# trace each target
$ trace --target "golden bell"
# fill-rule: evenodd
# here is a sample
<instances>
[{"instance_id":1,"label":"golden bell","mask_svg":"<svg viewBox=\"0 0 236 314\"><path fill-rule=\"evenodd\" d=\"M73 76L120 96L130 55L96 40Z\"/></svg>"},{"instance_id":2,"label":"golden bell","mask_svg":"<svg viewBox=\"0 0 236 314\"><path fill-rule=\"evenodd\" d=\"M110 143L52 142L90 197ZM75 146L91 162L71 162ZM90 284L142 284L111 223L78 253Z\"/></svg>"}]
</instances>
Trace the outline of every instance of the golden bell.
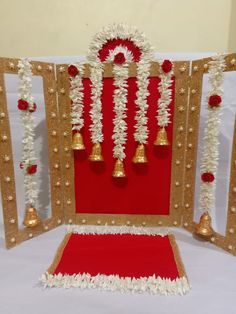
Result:
<instances>
[{"instance_id":1,"label":"golden bell","mask_svg":"<svg viewBox=\"0 0 236 314\"><path fill-rule=\"evenodd\" d=\"M211 218L208 212L204 212L206 213L203 213L198 224L196 225L195 232L198 235L202 237L208 238L209 237L214 233L213 229L211 225Z\"/></svg>"},{"instance_id":2,"label":"golden bell","mask_svg":"<svg viewBox=\"0 0 236 314\"><path fill-rule=\"evenodd\" d=\"M37 213L37 211L34 207L30 207L26 209L25 214L24 220L23 222L24 226L29 227L33 227L37 226L40 222L40 219Z\"/></svg>"},{"instance_id":3,"label":"golden bell","mask_svg":"<svg viewBox=\"0 0 236 314\"><path fill-rule=\"evenodd\" d=\"M122 178L122 177L126 177L126 174L125 174L123 161L119 160L121 159L117 159L115 165L112 175L113 177Z\"/></svg>"},{"instance_id":4,"label":"golden bell","mask_svg":"<svg viewBox=\"0 0 236 314\"><path fill-rule=\"evenodd\" d=\"M72 144L71 148L74 150L84 150L85 148L83 141L83 139L82 135L78 132L74 133L72 140Z\"/></svg>"},{"instance_id":5,"label":"golden bell","mask_svg":"<svg viewBox=\"0 0 236 314\"><path fill-rule=\"evenodd\" d=\"M159 145L161 146L165 146L169 145L169 141L168 141L166 129L164 127L162 128L158 131L156 139L154 143L154 145L159 146Z\"/></svg>"},{"instance_id":6,"label":"golden bell","mask_svg":"<svg viewBox=\"0 0 236 314\"><path fill-rule=\"evenodd\" d=\"M101 144L99 143L97 143L93 145L92 152L89 157L89 160L92 161L103 161L102 150Z\"/></svg>"},{"instance_id":7,"label":"golden bell","mask_svg":"<svg viewBox=\"0 0 236 314\"><path fill-rule=\"evenodd\" d=\"M136 149L135 154L132 160L135 163L147 163L147 158L145 152L145 148L143 144L139 144Z\"/></svg>"}]
</instances>

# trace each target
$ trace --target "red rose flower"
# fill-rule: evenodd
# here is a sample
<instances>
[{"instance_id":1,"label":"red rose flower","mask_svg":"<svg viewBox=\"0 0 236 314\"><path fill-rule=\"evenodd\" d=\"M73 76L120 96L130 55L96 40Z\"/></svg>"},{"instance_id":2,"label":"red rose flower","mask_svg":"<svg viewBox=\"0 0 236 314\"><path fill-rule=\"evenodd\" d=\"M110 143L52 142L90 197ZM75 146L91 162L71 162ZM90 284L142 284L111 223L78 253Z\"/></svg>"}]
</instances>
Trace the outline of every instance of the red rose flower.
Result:
<instances>
[{"instance_id":1,"label":"red rose flower","mask_svg":"<svg viewBox=\"0 0 236 314\"><path fill-rule=\"evenodd\" d=\"M221 96L217 95L211 95L209 98L208 103L210 107L217 107L221 104L222 100Z\"/></svg>"},{"instance_id":2,"label":"red rose flower","mask_svg":"<svg viewBox=\"0 0 236 314\"><path fill-rule=\"evenodd\" d=\"M164 60L161 66L163 72L166 73L170 72L172 69L172 62L169 60Z\"/></svg>"},{"instance_id":3,"label":"red rose flower","mask_svg":"<svg viewBox=\"0 0 236 314\"><path fill-rule=\"evenodd\" d=\"M207 183L213 182L215 178L213 174L209 172L205 172L207 173L203 173L201 176L202 181L205 182L209 182Z\"/></svg>"},{"instance_id":4,"label":"red rose flower","mask_svg":"<svg viewBox=\"0 0 236 314\"><path fill-rule=\"evenodd\" d=\"M23 111L28 109L28 102L22 99L19 99L18 102L18 109Z\"/></svg>"},{"instance_id":5,"label":"red rose flower","mask_svg":"<svg viewBox=\"0 0 236 314\"><path fill-rule=\"evenodd\" d=\"M37 108L37 106L34 102L32 109L29 109L29 112L35 112Z\"/></svg>"},{"instance_id":6,"label":"red rose flower","mask_svg":"<svg viewBox=\"0 0 236 314\"><path fill-rule=\"evenodd\" d=\"M116 54L114 58L114 62L117 64L123 64L126 60L124 55L121 51L120 53Z\"/></svg>"},{"instance_id":7,"label":"red rose flower","mask_svg":"<svg viewBox=\"0 0 236 314\"><path fill-rule=\"evenodd\" d=\"M20 169L23 169L24 167L24 165L21 161L20 165Z\"/></svg>"},{"instance_id":8,"label":"red rose flower","mask_svg":"<svg viewBox=\"0 0 236 314\"><path fill-rule=\"evenodd\" d=\"M35 174L37 171L37 165L30 165L29 167L28 165L27 172L29 174Z\"/></svg>"},{"instance_id":9,"label":"red rose flower","mask_svg":"<svg viewBox=\"0 0 236 314\"><path fill-rule=\"evenodd\" d=\"M72 65L71 64L68 68L68 72L71 77L75 77L79 72L76 66Z\"/></svg>"}]
</instances>

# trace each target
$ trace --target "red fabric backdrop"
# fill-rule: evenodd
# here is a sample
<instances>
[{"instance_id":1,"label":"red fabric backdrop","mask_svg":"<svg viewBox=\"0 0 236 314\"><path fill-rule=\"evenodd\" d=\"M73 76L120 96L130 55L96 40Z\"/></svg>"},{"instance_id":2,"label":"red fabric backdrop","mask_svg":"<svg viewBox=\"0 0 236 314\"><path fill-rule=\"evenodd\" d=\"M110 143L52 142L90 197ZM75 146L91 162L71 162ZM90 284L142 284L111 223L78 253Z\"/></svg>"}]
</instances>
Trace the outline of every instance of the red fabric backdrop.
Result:
<instances>
[{"instance_id":1,"label":"red fabric backdrop","mask_svg":"<svg viewBox=\"0 0 236 314\"><path fill-rule=\"evenodd\" d=\"M137 278L155 275L164 278L169 278L173 280L179 277L179 275L170 241L168 236L160 237L162 236L132 235L128 234L118 235L88 235L72 234L63 252L61 259L53 274L61 273L71 275L81 273L88 273L92 276L96 276L97 274L110 275L118 274L121 277L133 277Z\"/></svg>"},{"instance_id":2,"label":"red fabric backdrop","mask_svg":"<svg viewBox=\"0 0 236 314\"><path fill-rule=\"evenodd\" d=\"M155 147L153 144L156 137L157 129L156 115L157 103L159 97L158 88L159 79L151 76L149 86L150 95L148 99L149 106L148 113L148 118L149 138L146 147L148 162L147 164L133 164L132 160L137 144L134 140L134 130L135 102L137 87L135 78L129 78L128 83L128 103L127 108L128 138L126 148L126 152L125 167L127 178L123 179L119 178L113 178L112 173L115 161L113 157L113 142L111 138L113 131L113 119L114 115L113 108L114 107L113 98L114 87L112 78L104 78L103 83L102 105L103 107L103 125L104 141L102 145L103 150L104 162L97 163L88 161L88 157L92 148L92 144L90 138L89 126L91 122L89 114L91 99L91 84L90 79L83 79L85 93L84 98L84 113L85 125L81 133L82 133L87 151L74 151L75 160L74 164L75 174L76 213L98 213L121 214L140 214L169 215L170 192L172 145L165 147ZM171 122L167 129L169 141L172 143L172 135L173 125ZM173 114L174 100L170 106ZM174 96L174 83L172 90Z\"/></svg>"}]
</instances>

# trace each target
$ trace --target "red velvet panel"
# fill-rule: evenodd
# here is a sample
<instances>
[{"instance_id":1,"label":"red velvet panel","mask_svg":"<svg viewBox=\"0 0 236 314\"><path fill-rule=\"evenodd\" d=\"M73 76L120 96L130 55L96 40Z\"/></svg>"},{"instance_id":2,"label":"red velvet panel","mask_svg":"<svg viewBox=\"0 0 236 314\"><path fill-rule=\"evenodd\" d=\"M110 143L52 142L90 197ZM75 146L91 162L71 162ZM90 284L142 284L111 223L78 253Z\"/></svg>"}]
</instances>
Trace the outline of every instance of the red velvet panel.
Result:
<instances>
[{"instance_id":1,"label":"red velvet panel","mask_svg":"<svg viewBox=\"0 0 236 314\"><path fill-rule=\"evenodd\" d=\"M179 277L178 271L169 238L168 236L160 237L162 236L133 235L129 234L117 235L88 235L72 234L65 248L59 263L54 273L55 274L61 273L71 275L81 273L88 273L94 277L98 274L111 275L118 275L121 277L132 277L136 278L156 275L165 278L175 279Z\"/></svg>"},{"instance_id":2,"label":"red velvet panel","mask_svg":"<svg viewBox=\"0 0 236 314\"><path fill-rule=\"evenodd\" d=\"M126 148L125 169L128 177L124 179L118 178L112 178L112 173L115 161L113 157L113 142L111 138L113 131L113 97L114 87L112 78L105 78L102 97L103 113L103 125L104 141L102 145L103 150L104 162L98 163L87 161L92 148L92 144L90 138L89 126L91 122L89 114L91 100L90 98L91 88L89 79L84 79L84 87L85 93L84 100L85 108L84 113L85 125L82 132L86 148L86 152L78 151L74 153L75 161L75 177L76 213L99 213L122 214L138 214L169 215L172 146L166 147L155 147L153 144L156 137L157 129L156 115L158 96L158 85L159 79L151 76L149 86L150 95L148 99L149 106L148 113L148 119L149 137L146 149L148 160L148 164L133 164L132 160L137 144L134 140L135 108L135 96L137 89L136 78L129 78L128 83L128 102L127 109L128 138ZM167 129L169 141L172 143L172 133L173 125L171 122ZM170 107L173 114L173 101ZM172 91L174 94L174 85Z\"/></svg>"}]
</instances>

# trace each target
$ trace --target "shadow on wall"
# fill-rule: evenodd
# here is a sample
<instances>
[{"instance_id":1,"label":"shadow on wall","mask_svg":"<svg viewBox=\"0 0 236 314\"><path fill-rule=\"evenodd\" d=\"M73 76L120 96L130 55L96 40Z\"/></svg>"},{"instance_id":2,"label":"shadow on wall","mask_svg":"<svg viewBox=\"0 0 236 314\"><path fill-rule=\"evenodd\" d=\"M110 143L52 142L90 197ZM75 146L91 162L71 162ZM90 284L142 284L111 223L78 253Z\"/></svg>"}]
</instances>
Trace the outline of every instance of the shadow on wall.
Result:
<instances>
[{"instance_id":1,"label":"shadow on wall","mask_svg":"<svg viewBox=\"0 0 236 314\"><path fill-rule=\"evenodd\" d=\"M229 32L228 47L228 51L231 52L235 52L236 50L236 1L234 0L232 0L231 3L231 14L230 21Z\"/></svg>"},{"instance_id":2,"label":"shadow on wall","mask_svg":"<svg viewBox=\"0 0 236 314\"><path fill-rule=\"evenodd\" d=\"M38 142L36 146L41 148L38 151L38 170L39 168L38 175L38 186L39 190L37 210L41 219L44 220L50 217L51 211L50 181L49 164L48 146L47 135L47 131L46 120L42 120L35 128L35 141Z\"/></svg>"}]
</instances>

